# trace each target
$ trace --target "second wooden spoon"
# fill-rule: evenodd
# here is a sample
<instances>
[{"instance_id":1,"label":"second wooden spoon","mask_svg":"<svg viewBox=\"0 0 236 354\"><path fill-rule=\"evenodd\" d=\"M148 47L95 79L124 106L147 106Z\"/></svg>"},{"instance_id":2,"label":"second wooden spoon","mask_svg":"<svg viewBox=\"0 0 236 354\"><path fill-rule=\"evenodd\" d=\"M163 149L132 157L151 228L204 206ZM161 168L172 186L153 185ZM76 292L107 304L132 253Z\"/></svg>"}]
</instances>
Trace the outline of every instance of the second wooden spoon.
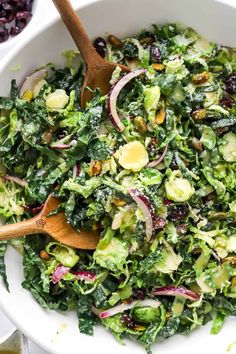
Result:
<instances>
[{"instance_id":1,"label":"second wooden spoon","mask_svg":"<svg viewBox=\"0 0 236 354\"><path fill-rule=\"evenodd\" d=\"M60 204L60 200L50 195L46 201L43 208L38 215L30 219L20 222L13 224L8 224L0 227L0 240L7 240L27 235L40 234L48 234L57 241L64 244L75 248L91 250L95 249L99 240L99 233L93 231L85 230L78 231L73 228L68 222L63 212L61 212L51 216L48 215L56 209Z\"/></svg>"},{"instance_id":2,"label":"second wooden spoon","mask_svg":"<svg viewBox=\"0 0 236 354\"><path fill-rule=\"evenodd\" d=\"M94 89L99 88L102 95L108 94L110 87L110 83L111 76L115 68L118 66L125 72L129 72L131 70L129 68L123 65L118 64L109 62L101 57L96 51L77 14L74 9L73 9L69 0L52 0L58 10L63 21L70 33L76 45L79 50L84 61L86 65L86 73L83 84L81 96L81 106L85 107L87 101L89 101L92 97L92 92L86 89L86 86L93 90Z\"/></svg>"}]
</instances>

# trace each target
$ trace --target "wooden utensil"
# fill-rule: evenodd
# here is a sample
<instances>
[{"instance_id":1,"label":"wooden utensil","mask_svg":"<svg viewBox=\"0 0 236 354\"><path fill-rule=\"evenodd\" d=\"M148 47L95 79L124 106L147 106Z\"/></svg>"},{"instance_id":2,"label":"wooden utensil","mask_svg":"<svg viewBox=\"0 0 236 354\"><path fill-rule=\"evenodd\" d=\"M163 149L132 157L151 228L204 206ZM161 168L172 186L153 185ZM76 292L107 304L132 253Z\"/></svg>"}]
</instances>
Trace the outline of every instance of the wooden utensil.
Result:
<instances>
[{"instance_id":1,"label":"wooden utensil","mask_svg":"<svg viewBox=\"0 0 236 354\"><path fill-rule=\"evenodd\" d=\"M60 203L59 199L56 198L50 195L46 201L43 208L39 214L32 218L24 221L13 224L5 225L0 227L0 240L6 240L23 236L30 234L48 234L57 241L66 245L81 249L90 250L95 249L97 244L99 240L99 235L97 232L82 230L79 232L77 231L68 223L64 213L62 212L56 214L51 216L47 215L58 207Z\"/></svg>"},{"instance_id":2,"label":"wooden utensil","mask_svg":"<svg viewBox=\"0 0 236 354\"><path fill-rule=\"evenodd\" d=\"M102 95L108 94L110 87L110 83L111 76L115 68L118 66L125 72L129 72L131 70L129 68L123 65L118 64L109 62L102 58L96 51L92 43L81 22L79 17L72 7L69 0L53 0L53 4L54 3L65 25L69 31L86 65L86 76L85 74L81 95L81 106L85 107L87 101L91 100L93 93L86 88L94 89L99 88Z\"/></svg>"},{"instance_id":3,"label":"wooden utensil","mask_svg":"<svg viewBox=\"0 0 236 354\"><path fill-rule=\"evenodd\" d=\"M118 66L125 72L130 72L129 68L123 65L108 62L97 53L81 22L79 17L72 7L69 0L53 0L53 1L59 12L64 23L71 34L74 41L79 50L86 65L86 73L83 84L81 96L81 104L83 108L92 97L93 93L85 88L89 87L91 89L99 88L102 95L108 94L110 87L110 80L114 69ZM95 249L99 239L99 233L85 230L78 232L68 223L64 213L62 212L52 216L48 216L49 213L57 208L60 202L54 196L49 196L41 212L36 216L28 220L14 224L6 225L0 227L0 240L6 240L30 234L36 234L41 233L48 234L57 241L69 246L82 249Z\"/></svg>"}]
</instances>

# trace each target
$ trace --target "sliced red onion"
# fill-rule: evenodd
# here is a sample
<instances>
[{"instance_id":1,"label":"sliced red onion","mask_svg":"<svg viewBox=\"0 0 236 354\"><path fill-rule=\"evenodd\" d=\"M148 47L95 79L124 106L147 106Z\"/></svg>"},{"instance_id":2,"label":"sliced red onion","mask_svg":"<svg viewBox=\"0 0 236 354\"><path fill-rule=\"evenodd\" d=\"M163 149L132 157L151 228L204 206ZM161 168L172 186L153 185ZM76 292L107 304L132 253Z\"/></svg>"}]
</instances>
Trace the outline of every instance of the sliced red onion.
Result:
<instances>
[{"instance_id":1,"label":"sliced red onion","mask_svg":"<svg viewBox=\"0 0 236 354\"><path fill-rule=\"evenodd\" d=\"M26 187L28 185L27 181L23 180L25 179L20 179L20 178L16 176L12 176L6 175L2 177L6 180L11 181L21 186L22 187Z\"/></svg>"},{"instance_id":2,"label":"sliced red onion","mask_svg":"<svg viewBox=\"0 0 236 354\"><path fill-rule=\"evenodd\" d=\"M165 157L168 150L168 145L166 145L163 151L163 152L160 157L157 158L157 159L150 162L145 166L147 167L154 167L161 163Z\"/></svg>"},{"instance_id":3,"label":"sliced red onion","mask_svg":"<svg viewBox=\"0 0 236 354\"><path fill-rule=\"evenodd\" d=\"M69 273L70 269L69 267L66 267L61 264L59 264L54 270L52 274L52 282L53 284L57 284L65 275Z\"/></svg>"},{"instance_id":4,"label":"sliced red onion","mask_svg":"<svg viewBox=\"0 0 236 354\"><path fill-rule=\"evenodd\" d=\"M131 309L135 307L149 307L158 308L161 304L158 300L148 299L144 299L146 300L134 301L129 304L125 304L123 303L111 308L106 310L99 313L99 317L102 319L107 318Z\"/></svg>"},{"instance_id":5,"label":"sliced red onion","mask_svg":"<svg viewBox=\"0 0 236 354\"><path fill-rule=\"evenodd\" d=\"M86 271L75 271L77 272L73 272L73 273L76 277L78 280L84 281L82 280L89 281L94 281L96 278L96 274L92 273L94 272Z\"/></svg>"},{"instance_id":6,"label":"sliced red onion","mask_svg":"<svg viewBox=\"0 0 236 354\"><path fill-rule=\"evenodd\" d=\"M107 112L108 110L109 117L113 125L121 132L124 130L124 126L117 112L117 99L120 93L124 86L132 80L132 79L145 73L147 71L144 69L138 69L127 74L120 79L112 88L108 96L107 101Z\"/></svg>"},{"instance_id":7,"label":"sliced red onion","mask_svg":"<svg viewBox=\"0 0 236 354\"><path fill-rule=\"evenodd\" d=\"M38 81L39 81L45 78L46 76L47 71L45 69L41 69L41 70L36 71L32 73L32 74L27 77L26 78L21 87L19 95L21 98L26 90L31 90L32 92L34 88Z\"/></svg>"},{"instance_id":8,"label":"sliced red onion","mask_svg":"<svg viewBox=\"0 0 236 354\"><path fill-rule=\"evenodd\" d=\"M80 175L81 171L81 167L79 163L76 163L73 168L73 176L74 178Z\"/></svg>"},{"instance_id":9,"label":"sliced red onion","mask_svg":"<svg viewBox=\"0 0 236 354\"><path fill-rule=\"evenodd\" d=\"M156 218L155 214L155 210L149 198L145 195L137 190L131 189L130 188L129 193L133 200L137 203L138 207L142 210L145 220L146 228L146 232L147 240L150 241L153 233L154 227L154 222Z\"/></svg>"},{"instance_id":10,"label":"sliced red onion","mask_svg":"<svg viewBox=\"0 0 236 354\"><path fill-rule=\"evenodd\" d=\"M168 286L156 288L153 289L152 294L156 296L160 295L173 296L179 296L190 300L195 301L199 300L200 296L196 293L182 286L175 286L169 285L171 286Z\"/></svg>"}]
</instances>

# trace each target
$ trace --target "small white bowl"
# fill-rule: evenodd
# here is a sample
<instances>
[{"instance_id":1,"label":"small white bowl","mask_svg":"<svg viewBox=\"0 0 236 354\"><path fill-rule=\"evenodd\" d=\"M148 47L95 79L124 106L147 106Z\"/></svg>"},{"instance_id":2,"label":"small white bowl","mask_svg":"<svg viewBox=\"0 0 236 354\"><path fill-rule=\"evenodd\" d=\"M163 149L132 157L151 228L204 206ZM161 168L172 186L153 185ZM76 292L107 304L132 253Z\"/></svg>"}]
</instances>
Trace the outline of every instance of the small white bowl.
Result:
<instances>
[{"instance_id":1,"label":"small white bowl","mask_svg":"<svg viewBox=\"0 0 236 354\"><path fill-rule=\"evenodd\" d=\"M15 36L10 36L8 40L4 42L0 43L0 58L2 58L5 54L9 52L10 49L14 47L16 43L22 41L22 38L30 33L31 33L33 27L34 29L36 23L38 22L38 18L40 11L39 12L40 5L40 1L38 0L34 0L32 10L32 17L22 32Z\"/></svg>"},{"instance_id":2,"label":"small white bowl","mask_svg":"<svg viewBox=\"0 0 236 354\"><path fill-rule=\"evenodd\" d=\"M78 6L80 15L88 32L91 37L103 36L109 33L122 37L135 33L155 23L180 22L191 26L208 39L230 46L236 46L236 5L231 5L225 0L99 0L80 0ZM29 291L24 290L20 285L23 280L22 257L10 247L6 256L7 273L10 285L10 293L8 293L0 281L0 306L14 323L24 333L50 353L59 354L93 353L112 354L144 354L144 349L130 340L125 347L117 343L113 336L100 326L95 329L95 336L89 337L79 333L76 312L62 313L42 309L32 297ZM8 95L11 79L15 78L19 84L24 77L38 67L49 62L63 63L61 52L75 47L63 24L59 21L54 21L32 37L21 35L21 41L1 63L0 74L1 81L0 90L0 95ZM189 353L193 354L204 353L210 348L213 354L225 354L227 346L235 340L235 332L236 318L229 318L218 336L210 335L210 324L200 328L187 336L175 336L153 346L153 354L162 354L173 353L178 354ZM30 32L30 27L33 23L34 18L25 31ZM12 71L11 68L21 67L19 71Z\"/></svg>"}]
</instances>

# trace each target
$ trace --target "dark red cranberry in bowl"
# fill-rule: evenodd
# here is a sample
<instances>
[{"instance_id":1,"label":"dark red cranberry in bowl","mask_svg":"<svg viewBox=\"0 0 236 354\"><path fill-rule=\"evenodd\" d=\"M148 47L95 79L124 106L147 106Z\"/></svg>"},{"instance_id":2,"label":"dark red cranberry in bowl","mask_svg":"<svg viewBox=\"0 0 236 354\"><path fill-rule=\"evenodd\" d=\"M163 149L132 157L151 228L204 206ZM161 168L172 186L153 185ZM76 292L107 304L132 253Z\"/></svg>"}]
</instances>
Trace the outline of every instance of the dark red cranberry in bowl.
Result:
<instances>
[{"instance_id":1,"label":"dark red cranberry in bowl","mask_svg":"<svg viewBox=\"0 0 236 354\"><path fill-rule=\"evenodd\" d=\"M225 94L220 100L220 104L225 108L227 109L231 109L235 102L233 98L229 95Z\"/></svg>"},{"instance_id":2,"label":"dark red cranberry in bowl","mask_svg":"<svg viewBox=\"0 0 236 354\"><path fill-rule=\"evenodd\" d=\"M9 37L9 33L7 29L3 27L0 27L0 43L5 42Z\"/></svg>"},{"instance_id":3,"label":"dark red cranberry in bowl","mask_svg":"<svg viewBox=\"0 0 236 354\"><path fill-rule=\"evenodd\" d=\"M150 52L151 60L153 63L157 63L161 61L161 54L159 48L154 45L151 45L150 48Z\"/></svg>"},{"instance_id":4,"label":"dark red cranberry in bowl","mask_svg":"<svg viewBox=\"0 0 236 354\"><path fill-rule=\"evenodd\" d=\"M183 219L188 216L189 210L189 209L188 205L184 204L179 204L181 205L173 205L170 209L168 213L168 216L171 221L178 221Z\"/></svg>"},{"instance_id":5,"label":"dark red cranberry in bowl","mask_svg":"<svg viewBox=\"0 0 236 354\"><path fill-rule=\"evenodd\" d=\"M134 329L135 327L135 323L134 321L129 315L125 314L122 317L122 321L125 326L130 329Z\"/></svg>"},{"instance_id":6,"label":"dark red cranberry in bowl","mask_svg":"<svg viewBox=\"0 0 236 354\"><path fill-rule=\"evenodd\" d=\"M30 12L28 11L21 11L23 12L18 12L16 15L16 19L20 20L24 19L25 20L29 20L32 16Z\"/></svg>"},{"instance_id":7,"label":"dark red cranberry in bowl","mask_svg":"<svg viewBox=\"0 0 236 354\"><path fill-rule=\"evenodd\" d=\"M15 26L16 27L11 27L10 30L10 35L13 36L17 35L18 34L22 31L22 28Z\"/></svg>"},{"instance_id":8,"label":"dark red cranberry in bowl","mask_svg":"<svg viewBox=\"0 0 236 354\"><path fill-rule=\"evenodd\" d=\"M144 300L146 295L146 289L144 288L135 288L134 287L133 292L132 294L133 298L140 300Z\"/></svg>"},{"instance_id":9,"label":"dark red cranberry in bowl","mask_svg":"<svg viewBox=\"0 0 236 354\"><path fill-rule=\"evenodd\" d=\"M220 136L229 131L229 127L219 127L221 128L216 128L215 131L218 136Z\"/></svg>"},{"instance_id":10,"label":"dark red cranberry in bowl","mask_svg":"<svg viewBox=\"0 0 236 354\"><path fill-rule=\"evenodd\" d=\"M104 58L106 54L106 41L101 37L99 37L94 40L93 45L99 55Z\"/></svg>"},{"instance_id":11,"label":"dark red cranberry in bowl","mask_svg":"<svg viewBox=\"0 0 236 354\"><path fill-rule=\"evenodd\" d=\"M164 227L166 223L166 220L162 219L164 218L156 217L154 221L154 229L157 230L162 230Z\"/></svg>"},{"instance_id":12,"label":"dark red cranberry in bowl","mask_svg":"<svg viewBox=\"0 0 236 354\"><path fill-rule=\"evenodd\" d=\"M231 73L229 76L228 76L224 82L225 83L225 87L226 91L230 94L235 94L236 92L236 72Z\"/></svg>"}]
</instances>

